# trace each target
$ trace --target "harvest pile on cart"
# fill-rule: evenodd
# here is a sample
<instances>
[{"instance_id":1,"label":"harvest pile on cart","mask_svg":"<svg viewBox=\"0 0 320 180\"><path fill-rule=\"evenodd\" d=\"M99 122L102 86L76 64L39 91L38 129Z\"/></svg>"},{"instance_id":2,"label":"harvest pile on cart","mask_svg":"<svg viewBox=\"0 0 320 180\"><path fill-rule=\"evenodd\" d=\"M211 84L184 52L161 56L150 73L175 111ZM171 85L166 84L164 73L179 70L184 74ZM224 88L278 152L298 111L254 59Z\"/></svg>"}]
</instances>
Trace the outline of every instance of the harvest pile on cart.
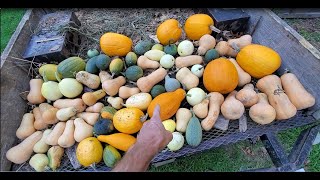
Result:
<instances>
[{"instance_id":1,"label":"harvest pile on cart","mask_svg":"<svg viewBox=\"0 0 320 180\"><path fill-rule=\"evenodd\" d=\"M43 64L39 69L40 78L30 79L30 91L27 97L28 103L33 105L32 111L25 113L15 135L22 141L7 151L6 158L16 164L29 163L35 171L58 170L66 148L77 145L76 156L79 163L83 166L88 167L103 161L105 165L112 168L136 141L136 136L143 124L151 118L156 105L160 105L160 117L165 128L173 134L173 139L166 148L171 151L178 151L185 146L197 147L201 144L203 132L216 128L227 132L229 121L240 121L244 122L251 121L263 125L278 121L284 121L295 116L298 110L309 108L315 104L315 98L308 92L293 73L288 72L280 76L274 74L285 59L281 59L278 53L269 47L252 43L252 37L248 34L226 41L216 38L211 34L221 32L214 25L213 20L208 14L193 14L187 18L183 25L175 19L166 19L161 22L154 31L156 39L145 38L135 43L129 36L114 32L104 32L99 39L100 47L96 49L90 49L85 57L71 56L57 64ZM239 128L242 133L246 131L245 125Z\"/></svg>"}]
</instances>

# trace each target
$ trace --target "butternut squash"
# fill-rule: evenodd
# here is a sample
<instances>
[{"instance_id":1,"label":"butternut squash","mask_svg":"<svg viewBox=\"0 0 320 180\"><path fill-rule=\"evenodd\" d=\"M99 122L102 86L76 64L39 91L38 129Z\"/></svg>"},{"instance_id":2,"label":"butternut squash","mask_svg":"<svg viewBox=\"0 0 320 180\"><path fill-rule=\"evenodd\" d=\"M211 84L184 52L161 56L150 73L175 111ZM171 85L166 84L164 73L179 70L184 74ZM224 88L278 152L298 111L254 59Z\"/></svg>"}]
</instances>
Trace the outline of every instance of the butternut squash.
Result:
<instances>
[{"instance_id":1,"label":"butternut squash","mask_svg":"<svg viewBox=\"0 0 320 180\"><path fill-rule=\"evenodd\" d=\"M121 99L126 99L132 96L132 95L140 93L140 89L136 87L133 87L121 86L119 90L119 97L123 98Z\"/></svg>"},{"instance_id":2,"label":"butternut squash","mask_svg":"<svg viewBox=\"0 0 320 180\"><path fill-rule=\"evenodd\" d=\"M102 88L109 96L113 96L117 94L119 90L119 88L125 84L126 82L126 81L125 77L121 76L116 77L118 78L106 80L102 83Z\"/></svg>"},{"instance_id":3,"label":"butternut squash","mask_svg":"<svg viewBox=\"0 0 320 180\"><path fill-rule=\"evenodd\" d=\"M36 107L32 110L35 120L33 125L36 130L41 130L46 129L49 125L45 123L42 117L42 115L40 111L40 108L38 107Z\"/></svg>"},{"instance_id":4,"label":"butternut squash","mask_svg":"<svg viewBox=\"0 0 320 180\"><path fill-rule=\"evenodd\" d=\"M205 119L202 120L201 123L202 128L206 131L208 131L212 129L215 123L219 116L220 112L221 105L222 105L224 101L224 96L220 93L216 92L212 92L208 94L209 98L209 109L208 114Z\"/></svg>"},{"instance_id":5,"label":"butternut squash","mask_svg":"<svg viewBox=\"0 0 320 180\"><path fill-rule=\"evenodd\" d=\"M305 109L311 107L315 104L315 100L314 96L309 93L304 87L298 79L295 74L291 73L285 73L280 77L281 81L283 87L285 92L289 99L295 107L299 110Z\"/></svg>"},{"instance_id":6,"label":"butternut squash","mask_svg":"<svg viewBox=\"0 0 320 180\"><path fill-rule=\"evenodd\" d=\"M262 93L258 93L259 100L258 103L252 106L251 107L249 111L249 115L252 120L259 124L268 124L275 120L276 116L276 112L274 108L269 104L268 99L266 94Z\"/></svg>"},{"instance_id":7,"label":"butternut squash","mask_svg":"<svg viewBox=\"0 0 320 180\"><path fill-rule=\"evenodd\" d=\"M233 63L237 70L238 74L238 87L241 87L251 82L251 76L241 68L234 58L229 58L229 62L230 61Z\"/></svg>"},{"instance_id":8,"label":"butternut squash","mask_svg":"<svg viewBox=\"0 0 320 180\"><path fill-rule=\"evenodd\" d=\"M94 136L93 135L93 126L92 126L88 124L81 118L76 118L74 121L75 128L74 133L74 138L76 142L80 142L84 139L90 137Z\"/></svg>"},{"instance_id":9,"label":"butternut squash","mask_svg":"<svg viewBox=\"0 0 320 180\"><path fill-rule=\"evenodd\" d=\"M156 69L160 67L160 63L158 61L154 61L147 58L147 57L143 55L139 57L137 61L137 65L143 69L143 70L146 69Z\"/></svg>"},{"instance_id":10,"label":"butternut squash","mask_svg":"<svg viewBox=\"0 0 320 180\"><path fill-rule=\"evenodd\" d=\"M191 66L197 64L201 64L203 63L203 59L202 56L196 55L190 55L188 56L180 56L176 58L175 64L177 68L179 68Z\"/></svg>"},{"instance_id":11,"label":"butternut squash","mask_svg":"<svg viewBox=\"0 0 320 180\"><path fill-rule=\"evenodd\" d=\"M43 134L41 138L33 147L33 151L36 153L46 153L48 151L49 147L49 145L45 143L45 141L48 136L52 131L51 129L45 129L47 130L43 131Z\"/></svg>"},{"instance_id":12,"label":"butternut squash","mask_svg":"<svg viewBox=\"0 0 320 180\"><path fill-rule=\"evenodd\" d=\"M100 115L100 113L83 112L82 112L81 113L77 113L76 116L78 118L80 118L84 120L89 124L93 126L98 120Z\"/></svg>"},{"instance_id":13,"label":"butternut squash","mask_svg":"<svg viewBox=\"0 0 320 180\"><path fill-rule=\"evenodd\" d=\"M230 39L226 42L228 42L229 46L234 47L237 49L239 49L239 50L246 46L251 44L252 43L252 39L251 35L247 34L246 35L242 35L241 37L233 39Z\"/></svg>"},{"instance_id":14,"label":"butternut squash","mask_svg":"<svg viewBox=\"0 0 320 180\"><path fill-rule=\"evenodd\" d=\"M154 71L150 74L148 76L139 78L137 82L137 86L141 91L145 93L150 92L150 91L154 85L155 85L164 79L167 74L167 72L164 68L160 67L160 68Z\"/></svg>"},{"instance_id":15,"label":"butternut squash","mask_svg":"<svg viewBox=\"0 0 320 180\"><path fill-rule=\"evenodd\" d=\"M208 34L206 34L202 36L199 41L199 46L197 51L198 55L205 55L206 52L210 49L214 48L216 44L216 41L214 37Z\"/></svg>"},{"instance_id":16,"label":"butternut squash","mask_svg":"<svg viewBox=\"0 0 320 180\"><path fill-rule=\"evenodd\" d=\"M179 108L176 113L175 118L176 116L176 130L183 133L186 132L187 125L192 116L192 114L190 110L186 108Z\"/></svg>"},{"instance_id":17,"label":"butternut squash","mask_svg":"<svg viewBox=\"0 0 320 180\"><path fill-rule=\"evenodd\" d=\"M60 121L59 120L58 118L57 120L56 113L59 109L54 107L51 105L47 103L41 103L39 106L43 121L47 124L54 124Z\"/></svg>"},{"instance_id":18,"label":"butternut squash","mask_svg":"<svg viewBox=\"0 0 320 180\"><path fill-rule=\"evenodd\" d=\"M278 76L274 75L268 75L258 80L256 86L259 90L267 95L270 104L276 111L276 119L279 120L283 120L288 119L296 115L297 109L291 102L288 97L283 90L281 82L281 80Z\"/></svg>"},{"instance_id":19,"label":"butternut squash","mask_svg":"<svg viewBox=\"0 0 320 180\"><path fill-rule=\"evenodd\" d=\"M93 105L99 100L106 96L106 92L102 89L92 92L87 92L82 95L82 99L85 104L89 106L92 106Z\"/></svg>"},{"instance_id":20,"label":"butternut squash","mask_svg":"<svg viewBox=\"0 0 320 180\"><path fill-rule=\"evenodd\" d=\"M190 89L198 86L199 82L199 78L190 71L187 67L184 67L182 68L178 71L176 75L176 79L187 89L185 90L190 90Z\"/></svg>"},{"instance_id":21,"label":"butternut squash","mask_svg":"<svg viewBox=\"0 0 320 180\"><path fill-rule=\"evenodd\" d=\"M61 122L57 123L54 127L52 131L47 137L45 141L46 144L53 146L58 145L58 141L59 137L63 134L66 124L66 122Z\"/></svg>"},{"instance_id":22,"label":"butternut squash","mask_svg":"<svg viewBox=\"0 0 320 180\"><path fill-rule=\"evenodd\" d=\"M99 73L99 77L102 84L105 80L109 80L113 78L112 77L107 71L100 71Z\"/></svg>"},{"instance_id":23,"label":"butternut squash","mask_svg":"<svg viewBox=\"0 0 320 180\"><path fill-rule=\"evenodd\" d=\"M218 52L220 56L227 56L236 57L237 53L237 51L235 50L230 46L229 45L226 41L221 41L219 42L218 42L215 48Z\"/></svg>"},{"instance_id":24,"label":"butternut squash","mask_svg":"<svg viewBox=\"0 0 320 180\"><path fill-rule=\"evenodd\" d=\"M101 80L100 82L100 77L94 74L89 73L89 72L84 71L80 71L78 72L77 72L76 76L76 80L83 84L92 89L96 89L100 86Z\"/></svg>"},{"instance_id":25,"label":"butternut squash","mask_svg":"<svg viewBox=\"0 0 320 180\"><path fill-rule=\"evenodd\" d=\"M77 111L78 110L74 107L69 107L67 108L63 108L58 110L56 114L56 117L61 121L66 121L72 117L72 116L76 115Z\"/></svg>"},{"instance_id":26,"label":"butternut squash","mask_svg":"<svg viewBox=\"0 0 320 180\"><path fill-rule=\"evenodd\" d=\"M254 90L254 88L253 84L246 84L236 95L236 99L240 101L245 107L250 107L255 104L259 101L259 98L257 94Z\"/></svg>"},{"instance_id":27,"label":"butternut squash","mask_svg":"<svg viewBox=\"0 0 320 180\"><path fill-rule=\"evenodd\" d=\"M101 110L104 106L104 104L100 102L98 102L93 105L88 107L88 109L87 107L85 111L87 112L100 113Z\"/></svg>"},{"instance_id":28,"label":"butternut squash","mask_svg":"<svg viewBox=\"0 0 320 180\"><path fill-rule=\"evenodd\" d=\"M62 135L59 137L58 141L58 145L64 148L67 148L73 146L75 143L74 134L75 128L74 124L74 120L68 120L66 123L66 125Z\"/></svg>"},{"instance_id":29,"label":"butternut squash","mask_svg":"<svg viewBox=\"0 0 320 180\"><path fill-rule=\"evenodd\" d=\"M78 113L81 112L82 112L86 109L86 105L81 98L77 98L73 99L60 99L56 100L53 104L54 107L59 109L64 108L70 107L74 107L76 108Z\"/></svg>"},{"instance_id":30,"label":"butternut squash","mask_svg":"<svg viewBox=\"0 0 320 180\"><path fill-rule=\"evenodd\" d=\"M29 102L33 104L39 104L45 102L46 99L43 96L41 92L41 88L43 83L43 80L41 79L31 79L29 83L30 86L30 90L27 96L28 103Z\"/></svg>"},{"instance_id":31,"label":"butternut squash","mask_svg":"<svg viewBox=\"0 0 320 180\"><path fill-rule=\"evenodd\" d=\"M201 103L195 105L194 107L193 105L193 110L195 114L197 117L202 119L206 117L207 117L208 113L209 100L210 99L206 98L204 99L200 102Z\"/></svg>"},{"instance_id":32,"label":"butternut squash","mask_svg":"<svg viewBox=\"0 0 320 180\"><path fill-rule=\"evenodd\" d=\"M228 95L223 103L222 102L221 108L221 112L224 117L229 120L235 120L240 118L243 114L245 109L243 104L238 100L235 97L237 93L237 91L235 90Z\"/></svg>"},{"instance_id":33,"label":"butternut squash","mask_svg":"<svg viewBox=\"0 0 320 180\"><path fill-rule=\"evenodd\" d=\"M107 102L114 108L118 110L122 108L123 107L123 103L124 103L123 99L119 97L110 97L112 96L108 97Z\"/></svg>"},{"instance_id":34,"label":"butternut squash","mask_svg":"<svg viewBox=\"0 0 320 180\"><path fill-rule=\"evenodd\" d=\"M6 153L6 158L10 161L16 164L21 164L25 162L30 158L33 153L33 148L36 143L40 140L43 134L41 131L37 131L35 132L25 139L19 144L9 149Z\"/></svg>"},{"instance_id":35,"label":"butternut squash","mask_svg":"<svg viewBox=\"0 0 320 180\"><path fill-rule=\"evenodd\" d=\"M35 132L36 130L33 125L34 123L34 115L31 113L25 113L23 116L22 120L19 127L16 132L16 136L20 139L24 139L26 138Z\"/></svg>"}]
</instances>

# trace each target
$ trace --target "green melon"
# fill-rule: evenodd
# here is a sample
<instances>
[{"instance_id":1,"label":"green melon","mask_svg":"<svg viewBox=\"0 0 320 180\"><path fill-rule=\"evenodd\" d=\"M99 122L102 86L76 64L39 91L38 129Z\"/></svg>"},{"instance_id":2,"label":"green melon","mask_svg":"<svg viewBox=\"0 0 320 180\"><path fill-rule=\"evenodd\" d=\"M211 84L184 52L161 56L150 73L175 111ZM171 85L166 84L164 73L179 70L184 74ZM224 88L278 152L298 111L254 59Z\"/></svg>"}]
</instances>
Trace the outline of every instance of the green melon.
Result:
<instances>
[{"instance_id":1,"label":"green melon","mask_svg":"<svg viewBox=\"0 0 320 180\"><path fill-rule=\"evenodd\" d=\"M107 55L103 54L99 54L101 55L96 56L95 61L97 69L98 67L100 70L104 70L107 69L111 62L111 58Z\"/></svg>"},{"instance_id":2,"label":"green melon","mask_svg":"<svg viewBox=\"0 0 320 180\"><path fill-rule=\"evenodd\" d=\"M75 76L77 72L85 70L86 64L84 60L82 58L78 57L70 57L66 59L59 63L57 68L57 72L62 75L63 78L75 78Z\"/></svg>"},{"instance_id":3,"label":"green melon","mask_svg":"<svg viewBox=\"0 0 320 180\"><path fill-rule=\"evenodd\" d=\"M142 40L144 41L139 41L134 48L134 52L139 55L143 55L143 54L151 49L153 44L151 41L147 40Z\"/></svg>"},{"instance_id":4,"label":"green melon","mask_svg":"<svg viewBox=\"0 0 320 180\"><path fill-rule=\"evenodd\" d=\"M143 71L141 67L137 66L130 66L130 67L126 69L125 73L125 77L129 80L132 81L136 81L141 77L143 76Z\"/></svg>"},{"instance_id":5,"label":"green melon","mask_svg":"<svg viewBox=\"0 0 320 180\"><path fill-rule=\"evenodd\" d=\"M152 98L154 98L159 95L165 92L166 92L165 87L161 85L155 85L151 90L150 95L151 93Z\"/></svg>"},{"instance_id":6,"label":"green melon","mask_svg":"<svg viewBox=\"0 0 320 180\"><path fill-rule=\"evenodd\" d=\"M177 46L174 44L169 44L171 45L166 45L164 48L164 52L167 54L169 54L173 56L175 56L177 53Z\"/></svg>"},{"instance_id":7,"label":"green melon","mask_svg":"<svg viewBox=\"0 0 320 180\"><path fill-rule=\"evenodd\" d=\"M204 57L205 64L206 63L208 63L213 60L219 58L219 54L216 49L211 49L207 51Z\"/></svg>"},{"instance_id":8,"label":"green melon","mask_svg":"<svg viewBox=\"0 0 320 180\"><path fill-rule=\"evenodd\" d=\"M125 60L127 66L132 66L137 64L137 56L134 52L130 52L126 55Z\"/></svg>"}]
</instances>

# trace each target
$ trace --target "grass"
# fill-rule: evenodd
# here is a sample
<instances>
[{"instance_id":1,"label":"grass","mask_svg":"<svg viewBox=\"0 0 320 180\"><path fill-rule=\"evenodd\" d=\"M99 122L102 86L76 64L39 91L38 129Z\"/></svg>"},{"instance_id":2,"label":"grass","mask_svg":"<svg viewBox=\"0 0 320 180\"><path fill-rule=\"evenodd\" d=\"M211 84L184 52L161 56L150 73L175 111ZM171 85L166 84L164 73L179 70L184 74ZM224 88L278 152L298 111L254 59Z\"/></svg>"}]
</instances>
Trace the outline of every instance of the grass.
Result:
<instances>
[{"instance_id":1,"label":"grass","mask_svg":"<svg viewBox=\"0 0 320 180\"><path fill-rule=\"evenodd\" d=\"M273 165L260 140L256 144L252 144L247 140L226 146L224 146L186 157L180 158L172 163L158 167L151 166L149 171L154 172L167 172L206 171L216 171L223 172L232 171L234 172L248 169L263 168L271 167ZM5 49L6 45L10 39L25 11L25 9L5 9L1 8L1 52ZM307 28L307 26L301 24L306 21L303 19L286 19L289 25L295 29L311 43L315 45L320 44L320 20L313 21L312 28ZM302 127L284 131L278 135L287 152L289 152L296 139L302 130L307 127ZM320 172L320 144L314 146L308 158L305 168L307 171L316 172Z\"/></svg>"},{"instance_id":2,"label":"grass","mask_svg":"<svg viewBox=\"0 0 320 180\"><path fill-rule=\"evenodd\" d=\"M11 9L1 8L1 53L4 50L12 35L15 31L16 28L25 12L25 9Z\"/></svg>"}]
</instances>

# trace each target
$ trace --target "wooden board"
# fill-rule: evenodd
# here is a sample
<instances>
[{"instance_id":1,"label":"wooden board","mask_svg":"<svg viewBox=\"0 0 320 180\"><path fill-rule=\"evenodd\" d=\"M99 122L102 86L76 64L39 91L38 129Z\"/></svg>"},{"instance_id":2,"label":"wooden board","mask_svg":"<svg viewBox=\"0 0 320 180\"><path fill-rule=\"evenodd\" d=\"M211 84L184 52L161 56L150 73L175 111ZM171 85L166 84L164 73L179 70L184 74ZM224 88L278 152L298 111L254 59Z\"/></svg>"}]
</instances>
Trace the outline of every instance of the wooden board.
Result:
<instances>
[{"instance_id":1,"label":"wooden board","mask_svg":"<svg viewBox=\"0 0 320 180\"><path fill-rule=\"evenodd\" d=\"M277 15L282 18L319 18L320 16L320 8L284 8L282 9L277 9Z\"/></svg>"}]
</instances>

